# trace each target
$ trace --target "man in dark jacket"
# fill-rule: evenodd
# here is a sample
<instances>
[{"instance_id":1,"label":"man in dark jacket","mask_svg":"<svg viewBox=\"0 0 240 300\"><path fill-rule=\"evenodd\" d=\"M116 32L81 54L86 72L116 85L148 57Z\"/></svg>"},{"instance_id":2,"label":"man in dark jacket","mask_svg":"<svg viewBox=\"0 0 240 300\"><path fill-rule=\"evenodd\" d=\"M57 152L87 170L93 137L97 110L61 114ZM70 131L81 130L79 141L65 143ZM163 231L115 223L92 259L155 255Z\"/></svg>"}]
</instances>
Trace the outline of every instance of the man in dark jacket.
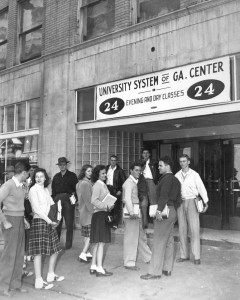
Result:
<instances>
[{"instance_id":1,"label":"man in dark jacket","mask_svg":"<svg viewBox=\"0 0 240 300\"><path fill-rule=\"evenodd\" d=\"M110 164L106 166L107 178L106 183L110 193L117 198L117 200L114 207L112 211L113 221L113 229L117 229L118 226L121 218L122 206L122 202L121 198L122 192L122 186L126 179L126 176L123 170L117 163L118 159L116 155L111 155L110 158Z\"/></svg>"},{"instance_id":2,"label":"man in dark jacket","mask_svg":"<svg viewBox=\"0 0 240 300\"><path fill-rule=\"evenodd\" d=\"M65 250L72 248L73 236L74 214L75 208L75 204L70 201L70 198L73 194L76 198L76 184L79 182L75 173L71 172L67 169L67 164L70 162L64 157L60 157L57 164L59 166L60 172L56 174L53 178L52 185L52 197L54 201L61 200L62 208L62 218L57 228L57 232L60 240L63 218L64 216L67 231L66 232L66 237Z\"/></svg>"}]
</instances>

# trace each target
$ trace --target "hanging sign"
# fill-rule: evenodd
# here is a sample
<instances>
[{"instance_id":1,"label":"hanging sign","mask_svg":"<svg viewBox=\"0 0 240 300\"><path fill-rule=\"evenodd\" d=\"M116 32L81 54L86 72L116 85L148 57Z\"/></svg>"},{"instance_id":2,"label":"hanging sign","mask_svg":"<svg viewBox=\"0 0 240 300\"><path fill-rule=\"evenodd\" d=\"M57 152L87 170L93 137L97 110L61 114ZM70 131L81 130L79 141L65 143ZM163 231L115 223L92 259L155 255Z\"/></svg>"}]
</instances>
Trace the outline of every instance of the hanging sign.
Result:
<instances>
[{"instance_id":1,"label":"hanging sign","mask_svg":"<svg viewBox=\"0 0 240 300\"><path fill-rule=\"evenodd\" d=\"M228 56L221 58L194 64L141 76L110 83L97 86L97 120L151 113L197 106L230 101L230 60Z\"/></svg>"}]
</instances>

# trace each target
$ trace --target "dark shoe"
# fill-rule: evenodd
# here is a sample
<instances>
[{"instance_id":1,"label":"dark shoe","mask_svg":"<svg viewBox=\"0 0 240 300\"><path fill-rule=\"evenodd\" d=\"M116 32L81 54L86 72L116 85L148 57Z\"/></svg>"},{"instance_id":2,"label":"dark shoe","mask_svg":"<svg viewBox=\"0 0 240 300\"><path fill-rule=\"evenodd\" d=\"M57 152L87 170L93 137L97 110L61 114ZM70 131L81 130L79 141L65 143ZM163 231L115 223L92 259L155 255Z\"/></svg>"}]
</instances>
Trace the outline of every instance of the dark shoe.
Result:
<instances>
[{"instance_id":1,"label":"dark shoe","mask_svg":"<svg viewBox=\"0 0 240 300\"><path fill-rule=\"evenodd\" d=\"M184 262L189 260L189 258L179 258L175 261L178 263Z\"/></svg>"},{"instance_id":2,"label":"dark shoe","mask_svg":"<svg viewBox=\"0 0 240 300\"><path fill-rule=\"evenodd\" d=\"M34 273L33 272L24 270L22 273L22 277L31 277Z\"/></svg>"},{"instance_id":3,"label":"dark shoe","mask_svg":"<svg viewBox=\"0 0 240 300\"><path fill-rule=\"evenodd\" d=\"M118 226L117 225L113 225L112 227L114 230L118 229Z\"/></svg>"},{"instance_id":4,"label":"dark shoe","mask_svg":"<svg viewBox=\"0 0 240 300\"><path fill-rule=\"evenodd\" d=\"M10 291L13 291L23 293L28 293L28 290L26 289L20 288L16 288L14 289L10 289Z\"/></svg>"},{"instance_id":5,"label":"dark shoe","mask_svg":"<svg viewBox=\"0 0 240 300\"><path fill-rule=\"evenodd\" d=\"M114 274L111 272L109 272L105 270L105 273L99 272L96 271L96 277L112 276Z\"/></svg>"},{"instance_id":6,"label":"dark shoe","mask_svg":"<svg viewBox=\"0 0 240 300\"><path fill-rule=\"evenodd\" d=\"M200 259L196 260L194 260L194 264L196 265L200 265L201 263Z\"/></svg>"},{"instance_id":7,"label":"dark shoe","mask_svg":"<svg viewBox=\"0 0 240 300\"><path fill-rule=\"evenodd\" d=\"M159 275L155 275L148 274L144 275L141 275L140 278L146 280L160 279L162 277Z\"/></svg>"},{"instance_id":8,"label":"dark shoe","mask_svg":"<svg viewBox=\"0 0 240 300\"><path fill-rule=\"evenodd\" d=\"M136 266L125 266L125 269L130 270L136 271L140 270L140 268Z\"/></svg>"},{"instance_id":9,"label":"dark shoe","mask_svg":"<svg viewBox=\"0 0 240 300\"><path fill-rule=\"evenodd\" d=\"M163 270L162 273L163 275L167 276L171 276L171 271L167 271Z\"/></svg>"},{"instance_id":10,"label":"dark shoe","mask_svg":"<svg viewBox=\"0 0 240 300\"><path fill-rule=\"evenodd\" d=\"M10 298L12 296L8 291L4 290L0 290L0 296L9 297Z\"/></svg>"},{"instance_id":11,"label":"dark shoe","mask_svg":"<svg viewBox=\"0 0 240 300\"><path fill-rule=\"evenodd\" d=\"M89 270L90 275L92 275L96 274L96 270L92 269Z\"/></svg>"}]
</instances>

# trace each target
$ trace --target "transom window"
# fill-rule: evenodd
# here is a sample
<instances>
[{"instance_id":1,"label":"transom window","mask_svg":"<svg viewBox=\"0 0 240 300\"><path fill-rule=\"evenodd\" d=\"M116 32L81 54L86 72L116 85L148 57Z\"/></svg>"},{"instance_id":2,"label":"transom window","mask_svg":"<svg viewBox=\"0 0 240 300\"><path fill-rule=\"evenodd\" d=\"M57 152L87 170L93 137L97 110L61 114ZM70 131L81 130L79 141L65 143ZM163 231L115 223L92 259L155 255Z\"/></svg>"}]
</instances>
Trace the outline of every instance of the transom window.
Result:
<instances>
[{"instance_id":1,"label":"transom window","mask_svg":"<svg viewBox=\"0 0 240 300\"><path fill-rule=\"evenodd\" d=\"M20 61L22 62L39 57L41 56L42 50L42 33L43 11L43 0L24 0L20 2L20 57Z\"/></svg>"}]
</instances>

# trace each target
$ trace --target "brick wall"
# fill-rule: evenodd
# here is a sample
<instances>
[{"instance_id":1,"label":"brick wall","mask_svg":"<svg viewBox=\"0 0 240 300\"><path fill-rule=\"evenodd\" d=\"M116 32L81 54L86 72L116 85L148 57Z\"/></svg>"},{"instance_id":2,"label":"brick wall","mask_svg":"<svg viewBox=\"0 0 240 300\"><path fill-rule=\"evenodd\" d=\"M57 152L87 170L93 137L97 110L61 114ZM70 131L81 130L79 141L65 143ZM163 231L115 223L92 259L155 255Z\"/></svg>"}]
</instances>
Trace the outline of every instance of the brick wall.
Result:
<instances>
[{"instance_id":1,"label":"brick wall","mask_svg":"<svg viewBox=\"0 0 240 300\"><path fill-rule=\"evenodd\" d=\"M44 53L46 54L51 53L69 46L69 32L70 26L69 28L70 20L70 3L77 1L75 0L68 1L64 0L52 0L50 1L46 1L45 29L45 38Z\"/></svg>"},{"instance_id":2,"label":"brick wall","mask_svg":"<svg viewBox=\"0 0 240 300\"><path fill-rule=\"evenodd\" d=\"M10 1L7 0L1 0L0 3L0 11L8 6L8 2Z\"/></svg>"}]
</instances>

